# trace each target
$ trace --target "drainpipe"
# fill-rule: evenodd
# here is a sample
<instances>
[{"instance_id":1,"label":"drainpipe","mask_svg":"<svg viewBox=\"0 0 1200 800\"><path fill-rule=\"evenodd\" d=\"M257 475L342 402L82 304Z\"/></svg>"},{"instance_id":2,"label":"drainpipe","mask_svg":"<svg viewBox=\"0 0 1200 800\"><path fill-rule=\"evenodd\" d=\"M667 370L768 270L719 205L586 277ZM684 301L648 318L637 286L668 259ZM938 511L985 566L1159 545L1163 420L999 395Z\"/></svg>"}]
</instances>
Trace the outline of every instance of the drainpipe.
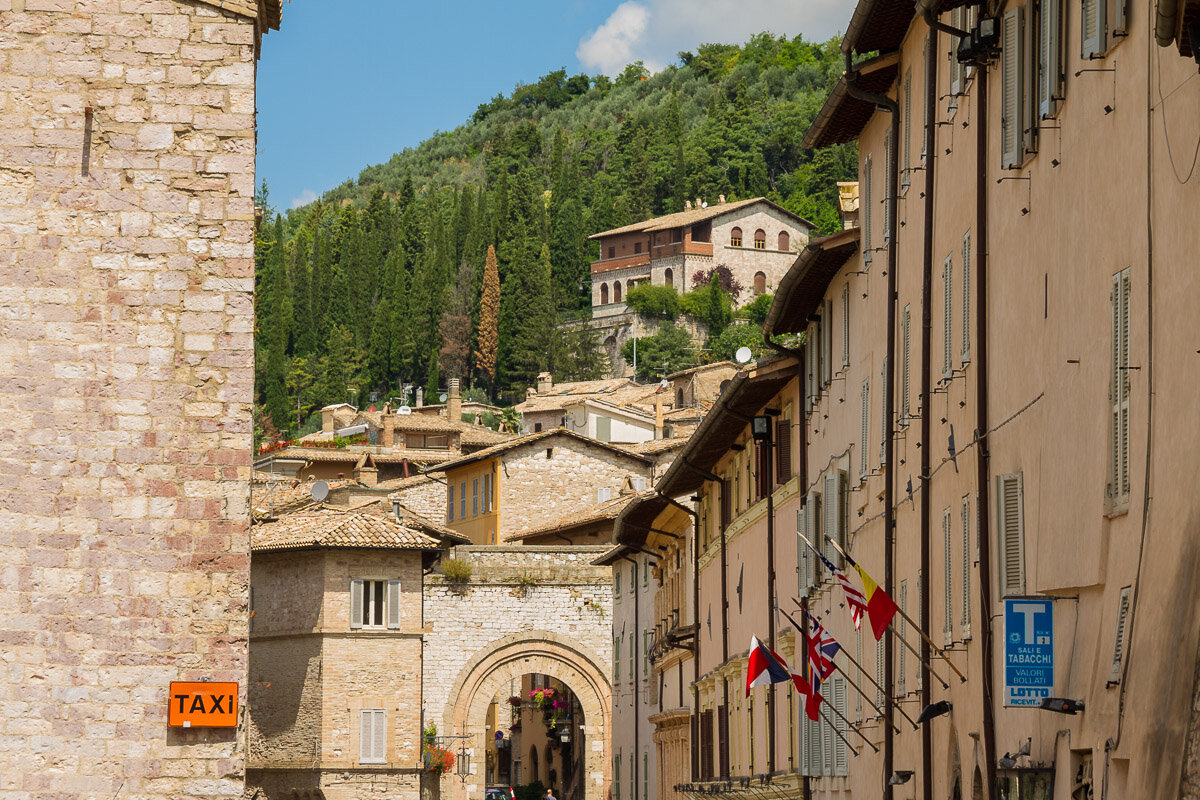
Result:
<instances>
[{"instance_id":1,"label":"drainpipe","mask_svg":"<svg viewBox=\"0 0 1200 800\"><path fill-rule=\"evenodd\" d=\"M899 230L897 208L896 170L894 164L885 164L888 228L891 234L888 248L886 357L888 366L885 381L888 389L884 394L884 416L887 423L887 434L884 444L884 515L885 539L884 590L891 596L895 597L894 557L895 539L894 482L894 439L892 433L892 422L894 415L894 375L896 368L895 349L896 313L895 309ZM894 768L894 701L890 693L894 684L894 643L892 638L885 638L885 685L888 689L885 709L884 740L883 799L893 800L894 792L889 780ZM896 153L895 143L899 142L900 114L897 102L886 96L867 92L857 87L858 72L854 70L851 52L844 53L848 93L857 99L874 104L878 110L885 111L891 115L889 135L893 144L889 152Z\"/></svg>"},{"instance_id":2,"label":"drainpipe","mask_svg":"<svg viewBox=\"0 0 1200 800\"><path fill-rule=\"evenodd\" d=\"M936 135L937 70L939 37L932 11L927 9L925 19L930 23L929 40L926 55L925 118L928 122L924 132L926 159L925 168L923 249L922 258L921 409L920 480L921 486L919 511L921 580L918 587L920 598L919 624L924 632L929 632L929 587L932 581L930 565L931 507L932 395L932 285L934 250ZM933 800L932 724L926 723L921 729L922 800ZM931 655L928 640L921 639L922 680L920 694L920 707L925 709L931 702L932 680L928 665Z\"/></svg>"}]
</instances>

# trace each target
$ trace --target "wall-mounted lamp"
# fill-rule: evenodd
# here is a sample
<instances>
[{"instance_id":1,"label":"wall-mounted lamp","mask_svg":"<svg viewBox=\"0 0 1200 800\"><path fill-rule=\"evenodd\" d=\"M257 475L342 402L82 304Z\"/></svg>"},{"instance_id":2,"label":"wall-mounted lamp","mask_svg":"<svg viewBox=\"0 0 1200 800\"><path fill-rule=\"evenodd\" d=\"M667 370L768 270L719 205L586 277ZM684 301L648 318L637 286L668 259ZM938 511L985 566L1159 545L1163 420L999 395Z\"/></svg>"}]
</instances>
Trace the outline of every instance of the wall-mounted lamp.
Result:
<instances>
[{"instance_id":1,"label":"wall-mounted lamp","mask_svg":"<svg viewBox=\"0 0 1200 800\"><path fill-rule=\"evenodd\" d=\"M771 437L771 417L767 415L759 415L752 418L751 425L751 430L753 438L757 441L764 442L769 441Z\"/></svg>"},{"instance_id":2,"label":"wall-mounted lamp","mask_svg":"<svg viewBox=\"0 0 1200 800\"><path fill-rule=\"evenodd\" d=\"M892 786L905 784L911 779L914 773L912 770L895 770L889 778L888 785L892 785Z\"/></svg>"},{"instance_id":3,"label":"wall-mounted lamp","mask_svg":"<svg viewBox=\"0 0 1200 800\"><path fill-rule=\"evenodd\" d=\"M1083 700L1075 700L1064 698L1047 697L1042 699L1039 709L1053 711L1060 714L1074 715L1083 710L1085 706Z\"/></svg>"},{"instance_id":4,"label":"wall-mounted lamp","mask_svg":"<svg viewBox=\"0 0 1200 800\"><path fill-rule=\"evenodd\" d=\"M952 708L952 703L944 700L927 705L920 713L916 721L919 725L925 723L935 718L949 713Z\"/></svg>"}]
</instances>

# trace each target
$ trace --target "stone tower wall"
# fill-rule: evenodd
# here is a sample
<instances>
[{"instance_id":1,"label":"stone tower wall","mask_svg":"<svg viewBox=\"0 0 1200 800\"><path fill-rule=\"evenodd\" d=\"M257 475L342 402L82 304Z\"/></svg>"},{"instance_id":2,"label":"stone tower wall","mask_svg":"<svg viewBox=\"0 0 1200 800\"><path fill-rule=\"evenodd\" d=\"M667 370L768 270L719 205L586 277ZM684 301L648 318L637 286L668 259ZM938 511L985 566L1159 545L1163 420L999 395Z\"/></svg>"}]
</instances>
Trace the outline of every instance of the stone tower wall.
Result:
<instances>
[{"instance_id":1,"label":"stone tower wall","mask_svg":"<svg viewBox=\"0 0 1200 800\"><path fill-rule=\"evenodd\" d=\"M0 0L0 417L4 419L0 460L0 646L7 666L0 673L0 791L6 798L241 797L244 771L241 731L214 729L171 730L165 725L170 680L237 680L245 701L252 374L256 23L254 4L237 0Z\"/></svg>"}]
</instances>

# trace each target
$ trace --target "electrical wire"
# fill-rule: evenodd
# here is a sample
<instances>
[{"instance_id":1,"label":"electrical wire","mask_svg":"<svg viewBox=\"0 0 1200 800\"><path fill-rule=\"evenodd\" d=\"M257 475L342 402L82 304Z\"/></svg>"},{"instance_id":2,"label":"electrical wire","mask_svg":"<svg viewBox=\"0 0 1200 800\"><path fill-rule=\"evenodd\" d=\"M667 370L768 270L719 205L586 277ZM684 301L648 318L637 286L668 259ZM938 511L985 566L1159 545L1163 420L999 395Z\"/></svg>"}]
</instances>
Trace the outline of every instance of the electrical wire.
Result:
<instances>
[{"instance_id":1,"label":"electrical wire","mask_svg":"<svg viewBox=\"0 0 1200 800\"><path fill-rule=\"evenodd\" d=\"M1176 165L1170 141L1169 128L1167 117L1166 98L1172 95L1180 88L1186 84L1199 73L1193 74L1165 96L1162 92L1162 69L1161 48L1154 48L1156 53L1156 61L1158 77L1157 88L1162 115L1164 139L1169 160L1175 179L1179 184L1184 185L1191 180L1200 157L1200 135L1197 139L1196 149L1193 154L1193 159L1186 178L1180 178L1179 171Z\"/></svg>"}]
</instances>

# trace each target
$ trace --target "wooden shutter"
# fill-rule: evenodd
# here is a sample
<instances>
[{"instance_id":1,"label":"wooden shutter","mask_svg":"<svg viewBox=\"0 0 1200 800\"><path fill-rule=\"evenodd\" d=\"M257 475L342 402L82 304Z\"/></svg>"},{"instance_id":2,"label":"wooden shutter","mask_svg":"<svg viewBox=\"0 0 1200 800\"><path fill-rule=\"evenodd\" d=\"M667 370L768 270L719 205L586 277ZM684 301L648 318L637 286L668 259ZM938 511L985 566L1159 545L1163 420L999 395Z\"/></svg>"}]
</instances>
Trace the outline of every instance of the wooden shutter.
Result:
<instances>
[{"instance_id":1,"label":"wooden shutter","mask_svg":"<svg viewBox=\"0 0 1200 800\"><path fill-rule=\"evenodd\" d=\"M1107 47L1107 0L1081 0L1081 57L1085 59L1097 58L1102 56Z\"/></svg>"},{"instance_id":2,"label":"wooden shutter","mask_svg":"<svg viewBox=\"0 0 1200 800\"><path fill-rule=\"evenodd\" d=\"M842 296L842 364L844 368L849 366L850 360L850 289L848 281L843 287Z\"/></svg>"},{"instance_id":3,"label":"wooden shutter","mask_svg":"<svg viewBox=\"0 0 1200 800\"><path fill-rule=\"evenodd\" d=\"M953 265L952 256L947 256L944 262L943 273L943 363L942 375L944 379L949 380L952 376L953 371L952 352L952 326L953 310L952 306L953 290Z\"/></svg>"},{"instance_id":4,"label":"wooden shutter","mask_svg":"<svg viewBox=\"0 0 1200 800\"><path fill-rule=\"evenodd\" d=\"M872 160L869 153L865 158L863 163L862 182L860 204L860 220L863 261L866 266L872 262L872 228L871 223L873 208L872 183Z\"/></svg>"},{"instance_id":5,"label":"wooden shutter","mask_svg":"<svg viewBox=\"0 0 1200 800\"><path fill-rule=\"evenodd\" d=\"M1018 168L1021 163L1021 150L1023 125L1020 115L1021 87L1022 83L1021 68L1022 62L1020 50L1022 41L1021 32L1021 8L1014 8L1005 12L1002 19L1001 88L1001 137L1002 169Z\"/></svg>"},{"instance_id":6,"label":"wooden shutter","mask_svg":"<svg viewBox=\"0 0 1200 800\"><path fill-rule=\"evenodd\" d=\"M832 700L834 707L838 713L835 716L837 729L844 738L848 735L847 725L844 720L846 716L846 693L845 680L841 675L832 677ZM848 774L848 763L846 746L843 740L839 738L834 741L834 752L833 775L844 776Z\"/></svg>"},{"instance_id":7,"label":"wooden shutter","mask_svg":"<svg viewBox=\"0 0 1200 800\"><path fill-rule=\"evenodd\" d=\"M792 475L791 440L791 420L785 417L776 421L775 428L776 481L781 484L787 482Z\"/></svg>"},{"instance_id":8,"label":"wooden shutter","mask_svg":"<svg viewBox=\"0 0 1200 800\"><path fill-rule=\"evenodd\" d=\"M962 540L961 564L962 570L961 621L962 637L964 641L971 639L971 572L972 568L971 547L971 534L972 522L971 499L969 495L962 498L961 514Z\"/></svg>"},{"instance_id":9,"label":"wooden shutter","mask_svg":"<svg viewBox=\"0 0 1200 800\"><path fill-rule=\"evenodd\" d=\"M962 247L962 280L961 341L961 360L964 365L970 362L970 341L971 277L971 232L969 228L963 236Z\"/></svg>"},{"instance_id":10,"label":"wooden shutter","mask_svg":"<svg viewBox=\"0 0 1200 800\"><path fill-rule=\"evenodd\" d=\"M454 522L455 498L455 486L452 482L448 484L448 495L447 518L448 522Z\"/></svg>"},{"instance_id":11,"label":"wooden shutter","mask_svg":"<svg viewBox=\"0 0 1200 800\"><path fill-rule=\"evenodd\" d=\"M906 71L904 82L904 97L902 159L903 168L902 175L902 188L906 190L910 184L911 160L911 106L912 84L912 71L910 66Z\"/></svg>"},{"instance_id":12,"label":"wooden shutter","mask_svg":"<svg viewBox=\"0 0 1200 800\"><path fill-rule=\"evenodd\" d=\"M889 205L894 196L895 148L891 127L889 125L884 134L884 153L885 161L882 205L883 211L883 242L890 242L892 234L891 227L891 216L889 212Z\"/></svg>"},{"instance_id":13,"label":"wooden shutter","mask_svg":"<svg viewBox=\"0 0 1200 800\"><path fill-rule=\"evenodd\" d=\"M360 763L386 763L386 711L373 709L360 711Z\"/></svg>"},{"instance_id":14,"label":"wooden shutter","mask_svg":"<svg viewBox=\"0 0 1200 800\"><path fill-rule=\"evenodd\" d=\"M910 305L905 305L902 318L902 329L901 333L902 345L901 418L901 423L905 424L910 415L911 374L911 320Z\"/></svg>"},{"instance_id":15,"label":"wooden shutter","mask_svg":"<svg viewBox=\"0 0 1200 800\"><path fill-rule=\"evenodd\" d=\"M711 781L713 777L713 737L714 733L713 714L712 710L704 710L700 718L700 752L699 779L703 781Z\"/></svg>"},{"instance_id":16,"label":"wooden shutter","mask_svg":"<svg viewBox=\"0 0 1200 800\"><path fill-rule=\"evenodd\" d=\"M826 300L824 304L824 310L821 321L821 341L823 350L822 357L822 383L826 386L830 384L832 380L833 346L832 332L833 328L833 305L832 300Z\"/></svg>"},{"instance_id":17,"label":"wooden shutter","mask_svg":"<svg viewBox=\"0 0 1200 800\"><path fill-rule=\"evenodd\" d=\"M1062 0L1042 0L1040 9L1038 29L1039 34L1038 61L1038 112L1043 117L1051 117L1057 112L1057 101L1061 98L1062 82L1062 49L1061 44Z\"/></svg>"},{"instance_id":18,"label":"wooden shutter","mask_svg":"<svg viewBox=\"0 0 1200 800\"><path fill-rule=\"evenodd\" d=\"M900 645L898 649L898 668L896 674L896 680L895 693L898 698L906 693L906 671L907 649ZM907 613L907 580L900 580L898 595L899 608L903 612ZM899 638L905 638L907 633L905 621L902 616L896 619L896 633Z\"/></svg>"},{"instance_id":19,"label":"wooden shutter","mask_svg":"<svg viewBox=\"0 0 1200 800\"><path fill-rule=\"evenodd\" d=\"M885 652L883 638L876 640L875 657L875 664L876 670L875 681L878 687L884 687L885 676L884 663ZM882 709L885 699L884 695L880 688L876 688L876 695L875 706Z\"/></svg>"},{"instance_id":20,"label":"wooden shutter","mask_svg":"<svg viewBox=\"0 0 1200 800\"><path fill-rule=\"evenodd\" d=\"M613 681L615 683L620 681L621 665L621 645L624 637L623 633L614 637L614 652ZM631 588L635 588L635 582L631 580Z\"/></svg>"},{"instance_id":21,"label":"wooden shutter","mask_svg":"<svg viewBox=\"0 0 1200 800\"><path fill-rule=\"evenodd\" d=\"M822 774L827 776L834 775L833 770L835 758L834 753L834 742L836 738L833 727L827 723L822 723L821 728L821 760ZM831 699L832 691L827 687L822 687L826 702ZM832 714L825 712L825 718L832 718Z\"/></svg>"},{"instance_id":22,"label":"wooden shutter","mask_svg":"<svg viewBox=\"0 0 1200 800\"><path fill-rule=\"evenodd\" d=\"M398 580L389 580L387 583L387 592L386 601L387 605L386 614L387 629L400 629L401 597L401 582Z\"/></svg>"},{"instance_id":23,"label":"wooden shutter","mask_svg":"<svg viewBox=\"0 0 1200 800\"><path fill-rule=\"evenodd\" d=\"M952 108L957 107L957 95L963 94L964 68L957 58L957 46L960 38L951 35L950 40L951 45L950 60L950 104ZM963 9L957 8L951 11L951 26L961 30L964 25L964 16Z\"/></svg>"},{"instance_id":24,"label":"wooden shutter","mask_svg":"<svg viewBox=\"0 0 1200 800\"><path fill-rule=\"evenodd\" d=\"M1114 0L1114 16L1112 22L1112 34L1114 37L1119 36L1124 36L1128 34L1128 9L1127 4L1128 0Z\"/></svg>"},{"instance_id":25,"label":"wooden shutter","mask_svg":"<svg viewBox=\"0 0 1200 800\"><path fill-rule=\"evenodd\" d=\"M868 461L867 454L869 430L869 404L870 400L869 379L863 381L861 389L861 418L859 480L864 482L868 473Z\"/></svg>"},{"instance_id":26,"label":"wooden shutter","mask_svg":"<svg viewBox=\"0 0 1200 800\"><path fill-rule=\"evenodd\" d=\"M814 547L818 548L823 552L828 552L828 547L823 538L822 523L822 497L820 492L811 491L805 506L807 534ZM814 586L820 584L821 568L820 561L815 556L809 559L810 571L807 578L810 586Z\"/></svg>"},{"instance_id":27,"label":"wooden shutter","mask_svg":"<svg viewBox=\"0 0 1200 800\"><path fill-rule=\"evenodd\" d=\"M841 505L839 498L839 474L835 472L824 477L824 494L823 521L824 533L831 539L840 545ZM823 546L826 557L836 564L840 556L832 543L826 541Z\"/></svg>"},{"instance_id":28,"label":"wooden shutter","mask_svg":"<svg viewBox=\"0 0 1200 800\"><path fill-rule=\"evenodd\" d=\"M944 627L943 631L945 646L950 646L953 641L953 582L952 529L950 507L945 507L942 522L944 546Z\"/></svg>"},{"instance_id":29,"label":"wooden shutter","mask_svg":"<svg viewBox=\"0 0 1200 800\"><path fill-rule=\"evenodd\" d=\"M722 535L730 523L732 518L732 489L730 481L727 477L721 480L720 489L720 519Z\"/></svg>"},{"instance_id":30,"label":"wooden shutter","mask_svg":"<svg viewBox=\"0 0 1200 800\"><path fill-rule=\"evenodd\" d=\"M1022 11L1021 39L1021 109L1020 113L1021 125L1021 145L1023 153L1037 153L1038 116L1037 112L1038 80L1037 56L1038 50L1037 32L1033 10L1034 5L1030 3Z\"/></svg>"},{"instance_id":31,"label":"wooden shutter","mask_svg":"<svg viewBox=\"0 0 1200 800\"><path fill-rule=\"evenodd\" d=\"M1127 586L1121 589L1120 593L1115 630L1115 635L1108 684L1112 686L1120 682L1123 663L1126 647L1125 642L1128 616L1131 598L1131 587Z\"/></svg>"},{"instance_id":32,"label":"wooden shutter","mask_svg":"<svg viewBox=\"0 0 1200 800\"><path fill-rule=\"evenodd\" d=\"M857 684L862 687L865 687L864 673L861 667L863 662L862 631L861 627L855 630L855 658L858 665L856 669ZM856 721L863 721L863 698L861 692L856 692Z\"/></svg>"},{"instance_id":33,"label":"wooden shutter","mask_svg":"<svg viewBox=\"0 0 1200 800\"><path fill-rule=\"evenodd\" d=\"M927 157L927 153L928 131L930 123L927 104L922 100L920 104L922 109L923 119L921 142L921 154L920 158L922 166L926 165ZM930 45L930 35L925 36L921 62L923 66L928 64L928 52ZM928 74L925 79L928 80Z\"/></svg>"},{"instance_id":34,"label":"wooden shutter","mask_svg":"<svg viewBox=\"0 0 1200 800\"><path fill-rule=\"evenodd\" d=\"M721 704L718 708L718 753L720 777L725 778L729 777L729 722L727 706Z\"/></svg>"},{"instance_id":35,"label":"wooden shutter","mask_svg":"<svg viewBox=\"0 0 1200 800\"><path fill-rule=\"evenodd\" d=\"M816 388L817 352L811 327L809 330L804 349L805 371L805 408L806 414L812 411L817 393Z\"/></svg>"},{"instance_id":36,"label":"wooden shutter","mask_svg":"<svg viewBox=\"0 0 1200 800\"><path fill-rule=\"evenodd\" d=\"M350 617L350 625L351 629L358 629L362 627L364 599L364 581L359 579L355 579L350 581L350 598L351 602Z\"/></svg>"},{"instance_id":37,"label":"wooden shutter","mask_svg":"<svg viewBox=\"0 0 1200 800\"><path fill-rule=\"evenodd\" d=\"M803 538L811 539L807 522L807 507L796 510L797 539L797 592L800 597L806 596L810 583L810 578L812 567L810 562L814 557L809 547L805 542Z\"/></svg>"},{"instance_id":38,"label":"wooden shutter","mask_svg":"<svg viewBox=\"0 0 1200 800\"><path fill-rule=\"evenodd\" d=\"M923 584L924 578L922 569L917 571L916 582L917 610L916 619L920 620L924 618ZM924 688L924 670L920 668L920 663L916 671L916 687L918 691ZM903 630L904 621L900 622Z\"/></svg>"},{"instance_id":39,"label":"wooden shutter","mask_svg":"<svg viewBox=\"0 0 1200 800\"><path fill-rule=\"evenodd\" d=\"M843 470L837 470L834 475L835 481L835 494L827 497L827 502L832 502L836 508L834 531L829 535L835 538L843 550L847 550L849 546L848 537L848 512L847 473ZM840 566L844 566L842 557L839 552L831 560Z\"/></svg>"},{"instance_id":40,"label":"wooden shutter","mask_svg":"<svg viewBox=\"0 0 1200 800\"><path fill-rule=\"evenodd\" d=\"M1114 503L1127 502L1130 488L1129 466L1130 434L1130 272L1128 268L1112 276L1112 317L1110 399L1110 496Z\"/></svg>"},{"instance_id":41,"label":"wooden shutter","mask_svg":"<svg viewBox=\"0 0 1200 800\"><path fill-rule=\"evenodd\" d=\"M613 784L613 794L614 800L621 800L621 764L623 757L619 750L614 757Z\"/></svg>"},{"instance_id":42,"label":"wooden shutter","mask_svg":"<svg viewBox=\"0 0 1200 800\"><path fill-rule=\"evenodd\" d=\"M1024 556L1023 550L1024 538L1023 507L1023 475L1018 472L997 477L998 516L997 529L999 544L999 581L1001 597L1025 594Z\"/></svg>"}]
</instances>

